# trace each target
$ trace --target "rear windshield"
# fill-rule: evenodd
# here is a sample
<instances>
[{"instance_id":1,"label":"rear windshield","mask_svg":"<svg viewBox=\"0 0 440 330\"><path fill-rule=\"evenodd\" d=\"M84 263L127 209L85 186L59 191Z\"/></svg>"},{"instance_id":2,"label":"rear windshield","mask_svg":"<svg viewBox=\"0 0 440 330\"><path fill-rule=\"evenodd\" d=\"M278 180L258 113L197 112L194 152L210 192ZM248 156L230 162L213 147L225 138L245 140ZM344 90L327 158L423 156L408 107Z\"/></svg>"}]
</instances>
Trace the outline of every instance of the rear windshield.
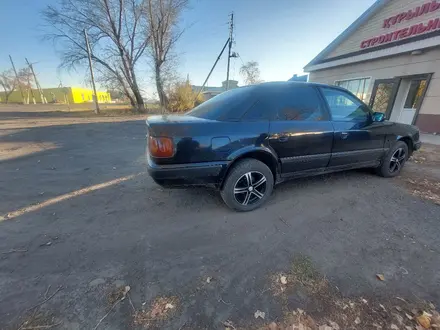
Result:
<instances>
[{"instance_id":1,"label":"rear windshield","mask_svg":"<svg viewBox=\"0 0 440 330\"><path fill-rule=\"evenodd\" d=\"M224 92L204 102L185 114L186 115L205 119L229 121L239 120L241 117L254 102L253 93L254 89L252 85L248 87L243 87Z\"/></svg>"}]
</instances>

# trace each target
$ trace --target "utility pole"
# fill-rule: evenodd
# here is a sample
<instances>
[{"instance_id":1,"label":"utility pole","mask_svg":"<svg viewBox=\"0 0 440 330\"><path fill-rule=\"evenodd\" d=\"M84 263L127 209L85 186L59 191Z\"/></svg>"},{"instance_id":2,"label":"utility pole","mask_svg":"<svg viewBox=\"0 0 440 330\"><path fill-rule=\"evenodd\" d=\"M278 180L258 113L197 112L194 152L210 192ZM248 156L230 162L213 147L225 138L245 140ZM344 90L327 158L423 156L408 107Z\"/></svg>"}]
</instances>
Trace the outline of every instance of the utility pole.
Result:
<instances>
[{"instance_id":1,"label":"utility pole","mask_svg":"<svg viewBox=\"0 0 440 330\"><path fill-rule=\"evenodd\" d=\"M60 82L59 86L58 87L62 89L64 93L64 100L68 107L68 110L71 111L69 97L68 92L68 88L64 88L62 83L61 78L59 78Z\"/></svg>"},{"instance_id":2,"label":"utility pole","mask_svg":"<svg viewBox=\"0 0 440 330\"><path fill-rule=\"evenodd\" d=\"M33 103L35 106L36 102L36 101L34 93L32 87L32 85L29 80L29 87L32 97Z\"/></svg>"},{"instance_id":3,"label":"utility pole","mask_svg":"<svg viewBox=\"0 0 440 330\"><path fill-rule=\"evenodd\" d=\"M209 73L203 84L196 97L196 101L198 97L202 92L208 80L214 69L221 57L226 47L227 46L230 39L228 37L228 39L224 45L216 60Z\"/></svg>"},{"instance_id":4,"label":"utility pole","mask_svg":"<svg viewBox=\"0 0 440 330\"><path fill-rule=\"evenodd\" d=\"M46 99L45 98L41 87L39 83L36 75L34 71L33 66L28 60L26 57L25 60L29 67L32 73L34 78L35 84L39 92L41 100L42 105L43 104L47 103Z\"/></svg>"},{"instance_id":5,"label":"utility pole","mask_svg":"<svg viewBox=\"0 0 440 330\"><path fill-rule=\"evenodd\" d=\"M229 41L228 59L227 64L227 71L226 86L226 90L230 89L229 88L229 76L230 66L231 52L233 40L234 18L234 13L232 12L230 16L230 25L229 30L230 28Z\"/></svg>"},{"instance_id":6,"label":"utility pole","mask_svg":"<svg viewBox=\"0 0 440 330\"><path fill-rule=\"evenodd\" d=\"M18 74L17 72L13 61L11 55L9 55L9 56L13 69L14 72L17 80L17 84L18 84L22 99L23 104L25 104L25 101L23 91L20 83Z\"/></svg>"},{"instance_id":7,"label":"utility pole","mask_svg":"<svg viewBox=\"0 0 440 330\"><path fill-rule=\"evenodd\" d=\"M85 28L84 30L85 42L86 42L88 57L89 64L90 70L91 79L94 93L95 107L95 113L98 114L99 114L100 111L99 106L95 83L93 69L92 63L91 52L88 37L88 36Z\"/></svg>"}]
</instances>

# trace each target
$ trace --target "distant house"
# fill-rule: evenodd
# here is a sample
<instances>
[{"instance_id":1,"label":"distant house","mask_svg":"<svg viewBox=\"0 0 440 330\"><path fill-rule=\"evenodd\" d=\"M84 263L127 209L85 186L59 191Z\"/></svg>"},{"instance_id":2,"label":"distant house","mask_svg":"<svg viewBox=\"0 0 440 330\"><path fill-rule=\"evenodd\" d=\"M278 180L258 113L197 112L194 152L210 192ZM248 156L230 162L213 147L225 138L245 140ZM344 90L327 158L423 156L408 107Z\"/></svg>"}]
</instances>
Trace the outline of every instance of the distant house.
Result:
<instances>
[{"instance_id":1,"label":"distant house","mask_svg":"<svg viewBox=\"0 0 440 330\"><path fill-rule=\"evenodd\" d=\"M293 77L288 80L289 81L306 82L308 81L308 75L303 75L299 76L296 74L294 74Z\"/></svg>"},{"instance_id":2,"label":"distant house","mask_svg":"<svg viewBox=\"0 0 440 330\"><path fill-rule=\"evenodd\" d=\"M201 94L203 95L204 101L208 100L213 97L225 91L226 91L227 81L223 81L221 87L209 87L205 86ZM238 81L234 80L229 80L229 89L239 88L238 87ZM192 85L191 86L192 90L196 93L197 93L201 90L202 86Z\"/></svg>"}]
</instances>

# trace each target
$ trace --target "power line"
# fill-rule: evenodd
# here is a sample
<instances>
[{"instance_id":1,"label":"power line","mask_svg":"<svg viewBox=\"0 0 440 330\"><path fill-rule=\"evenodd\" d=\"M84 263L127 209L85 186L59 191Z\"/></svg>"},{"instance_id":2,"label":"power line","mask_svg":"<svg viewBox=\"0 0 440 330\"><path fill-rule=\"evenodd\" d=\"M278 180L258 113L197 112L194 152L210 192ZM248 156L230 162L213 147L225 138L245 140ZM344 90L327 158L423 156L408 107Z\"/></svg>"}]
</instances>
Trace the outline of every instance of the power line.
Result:
<instances>
[{"instance_id":1,"label":"power line","mask_svg":"<svg viewBox=\"0 0 440 330\"><path fill-rule=\"evenodd\" d=\"M244 64L244 63L242 59L241 55L238 54L238 56L240 59L242 63L243 66Z\"/></svg>"}]
</instances>

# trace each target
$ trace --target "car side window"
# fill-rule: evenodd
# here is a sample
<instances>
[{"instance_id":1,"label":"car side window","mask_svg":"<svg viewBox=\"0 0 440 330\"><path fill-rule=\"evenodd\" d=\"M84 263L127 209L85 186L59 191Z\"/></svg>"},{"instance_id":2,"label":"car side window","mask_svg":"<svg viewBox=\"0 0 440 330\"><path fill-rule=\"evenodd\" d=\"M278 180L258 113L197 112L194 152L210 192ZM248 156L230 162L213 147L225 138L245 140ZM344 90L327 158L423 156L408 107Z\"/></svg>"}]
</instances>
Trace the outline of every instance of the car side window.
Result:
<instances>
[{"instance_id":1,"label":"car side window","mask_svg":"<svg viewBox=\"0 0 440 330\"><path fill-rule=\"evenodd\" d=\"M370 112L366 106L360 101L356 98L348 93L340 90L328 88L321 88L323 94L329 107L333 122L334 121L365 121L369 118Z\"/></svg>"},{"instance_id":2,"label":"car side window","mask_svg":"<svg viewBox=\"0 0 440 330\"><path fill-rule=\"evenodd\" d=\"M289 86L278 95L277 104L277 111L275 120L282 121L319 121L328 120L327 114L321 103L316 90L312 87L306 86L297 87L299 86L291 87Z\"/></svg>"},{"instance_id":3,"label":"car side window","mask_svg":"<svg viewBox=\"0 0 440 330\"><path fill-rule=\"evenodd\" d=\"M266 107L263 101L262 103L260 100L256 101L244 115L241 120L250 121L260 121L269 120L271 116L271 112L267 106Z\"/></svg>"}]
</instances>

